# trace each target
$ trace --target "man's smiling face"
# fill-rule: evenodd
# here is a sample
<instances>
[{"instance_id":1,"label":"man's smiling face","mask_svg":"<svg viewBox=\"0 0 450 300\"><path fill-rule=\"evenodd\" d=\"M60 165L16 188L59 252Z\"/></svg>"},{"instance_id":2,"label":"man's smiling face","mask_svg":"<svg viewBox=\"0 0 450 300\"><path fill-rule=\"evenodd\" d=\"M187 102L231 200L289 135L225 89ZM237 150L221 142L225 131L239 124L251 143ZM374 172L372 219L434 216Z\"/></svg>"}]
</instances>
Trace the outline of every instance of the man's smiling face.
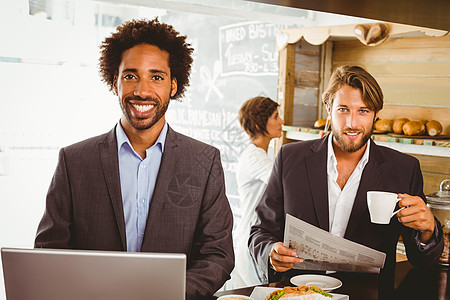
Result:
<instances>
[{"instance_id":1,"label":"man's smiling face","mask_svg":"<svg viewBox=\"0 0 450 300\"><path fill-rule=\"evenodd\" d=\"M145 44L139 44L127 50L123 53L118 75L114 83L114 91L118 95L123 115L120 122L125 129L131 127L138 130L143 130L148 129L157 123L164 123L165 119L164 117L171 98L177 91L177 86L176 79L171 79L169 63L169 54L153 45Z\"/></svg>"},{"instance_id":2,"label":"man's smiling face","mask_svg":"<svg viewBox=\"0 0 450 300\"><path fill-rule=\"evenodd\" d=\"M334 140L341 149L346 152L352 153L357 151L364 147L366 143L371 136L376 115L374 111L370 110L363 101L361 92L359 89L344 85L337 92L333 101L332 106L327 105L327 111L331 118L331 128Z\"/></svg>"}]
</instances>

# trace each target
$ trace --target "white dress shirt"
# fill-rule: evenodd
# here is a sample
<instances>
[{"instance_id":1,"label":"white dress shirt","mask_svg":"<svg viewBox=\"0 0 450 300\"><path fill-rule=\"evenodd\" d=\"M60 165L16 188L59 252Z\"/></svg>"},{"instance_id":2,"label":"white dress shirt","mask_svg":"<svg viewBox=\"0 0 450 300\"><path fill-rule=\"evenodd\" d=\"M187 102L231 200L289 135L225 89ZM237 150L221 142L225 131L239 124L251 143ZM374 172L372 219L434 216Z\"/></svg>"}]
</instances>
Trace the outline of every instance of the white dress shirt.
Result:
<instances>
[{"instance_id":1,"label":"white dress shirt","mask_svg":"<svg viewBox=\"0 0 450 300\"><path fill-rule=\"evenodd\" d=\"M349 178L342 190L341 189L337 182L338 177L337 162L332 145L332 134L330 133L328 140L327 163L328 194L329 210L329 229L332 234L342 237L346 234L345 233L354 202L359 186L363 170L369 159L370 142L368 140L366 149L361 159Z\"/></svg>"},{"instance_id":2,"label":"white dress shirt","mask_svg":"<svg viewBox=\"0 0 450 300\"><path fill-rule=\"evenodd\" d=\"M153 146L146 150L146 158L142 159L138 153L133 148L120 123L120 121L116 127L116 134L118 145L118 153L120 180L121 190L123 205L127 245L127 252L140 252L147 221L148 213L160 167L166 137L168 129L167 123L165 123L163 128Z\"/></svg>"}]
</instances>

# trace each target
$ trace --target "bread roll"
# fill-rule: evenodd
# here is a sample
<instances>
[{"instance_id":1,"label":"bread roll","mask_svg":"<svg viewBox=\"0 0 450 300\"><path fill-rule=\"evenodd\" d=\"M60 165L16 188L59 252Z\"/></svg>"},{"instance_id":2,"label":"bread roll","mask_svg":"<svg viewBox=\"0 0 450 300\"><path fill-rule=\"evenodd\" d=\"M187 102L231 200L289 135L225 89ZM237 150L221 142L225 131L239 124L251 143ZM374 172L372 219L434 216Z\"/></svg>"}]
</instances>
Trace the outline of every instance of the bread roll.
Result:
<instances>
[{"instance_id":1,"label":"bread roll","mask_svg":"<svg viewBox=\"0 0 450 300\"><path fill-rule=\"evenodd\" d=\"M380 119L375 122L374 126L376 131L383 133L392 132L393 121L388 119Z\"/></svg>"},{"instance_id":2,"label":"bread roll","mask_svg":"<svg viewBox=\"0 0 450 300\"><path fill-rule=\"evenodd\" d=\"M357 38L365 45L367 45L366 39L369 28L365 25L359 24L354 27L354 33Z\"/></svg>"},{"instance_id":3,"label":"bread roll","mask_svg":"<svg viewBox=\"0 0 450 300\"><path fill-rule=\"evenodd\" d=\"M419 120L417 121L424 125L429 121L427 120Z\"/></svg>"},{"instance_id":4,"label":"bread roll","mask_svg":"<svg viewBox=\"0 0 450 300\"><path fill-rule=\"evenodd\" d=\"M393 124L393 129L394 133L399 134L403 134L403 125L410 120L406 118L399 118L401 119L396 119Z\"/></svg>"},{"instance_id":5,"label":"bread roll","mask_svg":"<svg viewBox=\"0 0 450 300\"><path fill-rule=\"evenodd\" d=\"M425 124L423 122L419 121L407 121L403 126L403 130L404 134L409 136L416 135L421 135L425 134L426 130Z\"/></svg>"},{"instance_id":6,"label":"bread roll","mask_svg":"<svg viewBox=\"0 0 450 300\"><path fill-rule=\"evenodd\" d=\"M320 120L316 120L314 124L314 127L317 128L323 128L325 126L326 122L327 119L318 119Z\"/></svg>"},{"instance_id":7,"label":"bread roll","mask_svg":"<svg viewBox=\"0 0 450 300\"><path fill-rule=\"evenodd\" d=\"M443 128L439 121L433 120L429 121L428 121L425 126L426 126L426 132L427 132L429 136L435 136L439 135L442 132Z\"/></svg>"},{"instance_id":8,"label":"bread roll","mask_svg":"<svg viewBox=\"0 0 450 300\"><path fill-rule=\"evenodd\" d=\"M367 34L366 39L367 45L375 44L383 39L387 36L388 32L388 28L385 24L381 23L376 23L371 26Z\"/></svg>"}]
</instances>

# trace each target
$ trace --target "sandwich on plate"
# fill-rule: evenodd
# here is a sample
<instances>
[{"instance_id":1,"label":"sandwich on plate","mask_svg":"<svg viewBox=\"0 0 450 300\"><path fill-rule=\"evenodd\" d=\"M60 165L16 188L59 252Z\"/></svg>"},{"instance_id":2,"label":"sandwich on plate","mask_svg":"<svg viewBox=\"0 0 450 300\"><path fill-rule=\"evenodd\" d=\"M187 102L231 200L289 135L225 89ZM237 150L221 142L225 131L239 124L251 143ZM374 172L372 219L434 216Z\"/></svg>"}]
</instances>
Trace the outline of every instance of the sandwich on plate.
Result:
<instances>
[{"instance_id":1,"label":"sandwich on plate","mask_svg":"<svg viewBox=\"0 0 450 300\"><path fill-rule=\"evenodd\" d=\"M333 298L333 296L327 293L321 289L317 287L313 286L300 286L296 287L286 287L282 289L272 292L265 300L279 300L277 299L284 300L329 300Z\"/></svg>"}]
</instances>

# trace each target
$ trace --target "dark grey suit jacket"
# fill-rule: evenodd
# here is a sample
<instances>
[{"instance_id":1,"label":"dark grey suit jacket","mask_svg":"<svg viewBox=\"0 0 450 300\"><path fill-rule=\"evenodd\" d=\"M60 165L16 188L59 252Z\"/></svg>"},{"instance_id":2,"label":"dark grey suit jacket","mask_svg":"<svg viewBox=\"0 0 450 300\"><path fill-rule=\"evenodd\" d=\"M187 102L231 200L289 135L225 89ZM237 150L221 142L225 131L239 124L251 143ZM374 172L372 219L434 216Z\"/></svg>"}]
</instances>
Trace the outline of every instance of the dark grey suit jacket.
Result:
<instances>
[{"instance_id":1,"label":"dark grey suit jacket","mask_svg":"<svg viewBox=\"0 0 450 300\"><path fill-rule=\"evenodd\" d=\"M286 280L302 271L290 270L284 273L274 272L269 266L269 254L274 243L283 240L286 213L290 214L322 229L329 231L329 215L327 177L327 136L321 139L288 144L282 147L277 156L268 185L256 210L259 218L257 224L252 227L249 242L250 252L260 266L262 270L266 270L270 281ZM364 169L346 230L345 238L378 250L387 254L384 270L382 269L380 278L385 282L393 281L396 258L396 244L401 233L407 250L408 259L412 264L424 266L436 264L443 248L442 233L439 225L437 235L437 245L425 251L419 250L416 238L418 232L402 225L396 218L392 218L390 225L382 225L371 223L366 200L366 191L375 190L402 193L419 196L426 201L423 192L423 179L417 159L389 148L378 146L370 139L370 147L369 160Z\"/></svg>"},{"instance_id":2,"label":"dark grey suit jacket","mask_svg":"<svg viewBox=\"0 0 450 300\"><path fill-rule=\"evenodd\" d=\"M219 151L215 148L175 132L169 126L159 173L150 207L141 252L160 252L183 253L187 254L187 299L199 299L210 296L224 284L234 266L234 256L232 242L232 214L225 192L224 178ZM61 149L58 164L47 195L45 212L38 228L34 247L126 251L126 235L119 172L117 142L114 128L110 132Z\"/></svg>"}]
</instances>

